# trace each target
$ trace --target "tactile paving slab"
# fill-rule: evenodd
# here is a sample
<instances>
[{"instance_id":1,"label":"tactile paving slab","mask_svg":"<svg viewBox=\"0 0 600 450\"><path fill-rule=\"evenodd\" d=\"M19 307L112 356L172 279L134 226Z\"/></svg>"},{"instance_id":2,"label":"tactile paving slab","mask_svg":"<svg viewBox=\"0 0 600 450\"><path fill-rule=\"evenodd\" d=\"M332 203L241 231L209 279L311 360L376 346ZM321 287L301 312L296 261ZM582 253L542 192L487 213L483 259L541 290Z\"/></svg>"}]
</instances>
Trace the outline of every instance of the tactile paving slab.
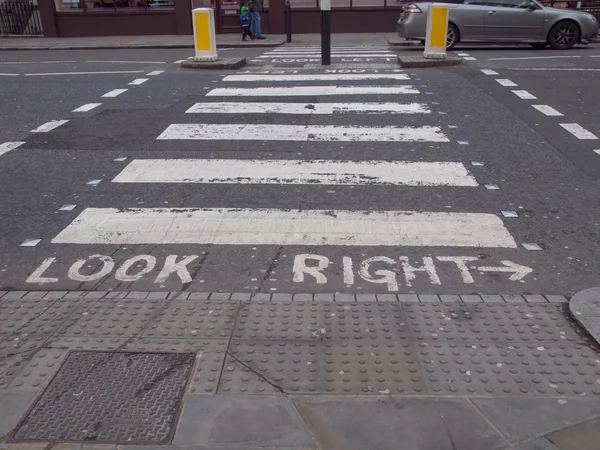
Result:
<instances>
[{"instance_id":1,"label":"tactile paving slab","mask_svg":"<svg viewBox=\"0 0 600 450\"><path fill-rule=\"evenodd\" d=\"M16 429L12 437L12 441L70 441L108 443L168 443L172 438L182 404L182 398L196 355L187 353L164 353L75 351L70 353L54 378Z\"/></svg>"}]
</instances>

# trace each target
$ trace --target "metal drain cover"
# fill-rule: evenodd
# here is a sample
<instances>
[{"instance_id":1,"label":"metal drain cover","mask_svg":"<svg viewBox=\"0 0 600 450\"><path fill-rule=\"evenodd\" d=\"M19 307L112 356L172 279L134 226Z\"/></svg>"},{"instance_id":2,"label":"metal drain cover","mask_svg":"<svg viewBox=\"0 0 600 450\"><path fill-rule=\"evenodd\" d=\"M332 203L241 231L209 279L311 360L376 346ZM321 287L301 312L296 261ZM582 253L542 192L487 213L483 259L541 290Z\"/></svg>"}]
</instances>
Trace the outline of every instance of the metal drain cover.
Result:
<instances>
[{"instance_id":1,"label":"metal drain cover","mask_svg":"<svg viewBox=\"0 0 600 450\"><path fill-rule=\"evenodd\" d=\"M182 404L182 400L195 358L194 353L103 352L99 351L75 351L70 353L54 378L16 429L12 441L73 441L119 443L167 443L171 440Z\"/></svg>"}]
</instances>

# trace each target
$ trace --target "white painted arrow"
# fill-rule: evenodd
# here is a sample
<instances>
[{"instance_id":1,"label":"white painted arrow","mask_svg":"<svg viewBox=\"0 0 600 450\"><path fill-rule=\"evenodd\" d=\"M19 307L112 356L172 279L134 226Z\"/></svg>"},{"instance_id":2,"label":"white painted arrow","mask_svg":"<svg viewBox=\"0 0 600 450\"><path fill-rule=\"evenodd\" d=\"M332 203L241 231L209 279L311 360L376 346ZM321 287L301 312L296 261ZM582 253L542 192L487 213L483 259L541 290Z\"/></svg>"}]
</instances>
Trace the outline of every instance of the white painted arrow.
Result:
<instances>
[{"instance_id":1,"label":"white painted arrow","mask_svg":"<svg viewBox=\"0 0 600 450\"><path fill-rule=\"evenodd\" d=\"M514 272L509 278L510 281L517 281L523 278L527 275L533 271L533 269L529 267L517 264L507 260L502 260L501 262L506 267L479 267L478 270L482 272Z\"/></svg>"}]
</instances>

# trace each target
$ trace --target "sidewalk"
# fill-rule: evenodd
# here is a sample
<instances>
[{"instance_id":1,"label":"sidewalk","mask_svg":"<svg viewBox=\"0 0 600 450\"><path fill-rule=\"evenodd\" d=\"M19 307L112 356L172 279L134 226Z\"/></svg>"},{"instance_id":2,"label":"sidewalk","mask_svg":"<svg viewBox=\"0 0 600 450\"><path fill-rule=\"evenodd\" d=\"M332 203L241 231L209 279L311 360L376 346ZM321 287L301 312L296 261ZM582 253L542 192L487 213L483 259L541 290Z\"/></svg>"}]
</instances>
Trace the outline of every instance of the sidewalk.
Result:
<instances>
[{"instance_id":1,"label":"sidewalk","mask_svg":"<svg viewBox=\"0 0 600 450\"><path fill-rule=\"evenodd\" d=\"M499 296L324 294L252 294L161 292L73 292L16 291L0 293L0 437L0 449L188 449L203 449L444 450L596 450L600 435L600 347L571 317L566 298L558 295ZM575 314L584 307L581 301L600 303L600 291L589 290L581 297Z\"/></svg>"},{"instance_id":2,"label":"sidewalk","mask_svg":"<svg viewBox=\"0 0 600 450\"><path fill-rule=\"evenodd\" d=\"M172 48L193 48L193 35L167 35L165 36L119 36L68 38L20 37L0 37L0 50L60 50L83 49ZM388 46L388 41L397 37L397 33L378 33L354 34L332 34L332 46ZM283 45L286 41L286 35L266 35L267 39L263 41L252 41L242 42L239 34L219 34L217 38L217 47L269 47ZM293 34L291 46L320 46L320 34Z\"/></svg>"}]
</instances>

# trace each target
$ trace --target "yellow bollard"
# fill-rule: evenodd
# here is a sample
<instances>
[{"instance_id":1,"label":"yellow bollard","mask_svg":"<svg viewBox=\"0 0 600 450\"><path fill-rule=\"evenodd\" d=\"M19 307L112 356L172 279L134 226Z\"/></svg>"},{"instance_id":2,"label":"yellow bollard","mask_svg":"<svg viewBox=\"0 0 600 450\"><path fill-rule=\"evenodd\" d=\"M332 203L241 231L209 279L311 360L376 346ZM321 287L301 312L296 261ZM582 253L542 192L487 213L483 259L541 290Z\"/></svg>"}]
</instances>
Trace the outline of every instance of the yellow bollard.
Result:
<instances>
[{"instance_id":1,"label":"yellow bollard","mask_svg":"<svg viewBox=\"0 0 600 450\"><path fill-rule=\"evenodd\" d=\"M446 40L448 25L448 17L449 5L441 3L434 3L430 5L427 20L427 27L425 49L423 54L424 58L446 58Z\"/></svg>"},{"instance_id":2,"label":"yellow bollard","mask_svg":"<svg viewBox=\"0 0 600 450\"><path fill-rule=\"evenodd\" d=\"M197 8L192 10L192 14L194 38L195 56L187 59L198 61L214 61L218 59L218 56L216 48L216 38L214 16L214 10L211 8Z\"/></svg>"}]
</instances>

